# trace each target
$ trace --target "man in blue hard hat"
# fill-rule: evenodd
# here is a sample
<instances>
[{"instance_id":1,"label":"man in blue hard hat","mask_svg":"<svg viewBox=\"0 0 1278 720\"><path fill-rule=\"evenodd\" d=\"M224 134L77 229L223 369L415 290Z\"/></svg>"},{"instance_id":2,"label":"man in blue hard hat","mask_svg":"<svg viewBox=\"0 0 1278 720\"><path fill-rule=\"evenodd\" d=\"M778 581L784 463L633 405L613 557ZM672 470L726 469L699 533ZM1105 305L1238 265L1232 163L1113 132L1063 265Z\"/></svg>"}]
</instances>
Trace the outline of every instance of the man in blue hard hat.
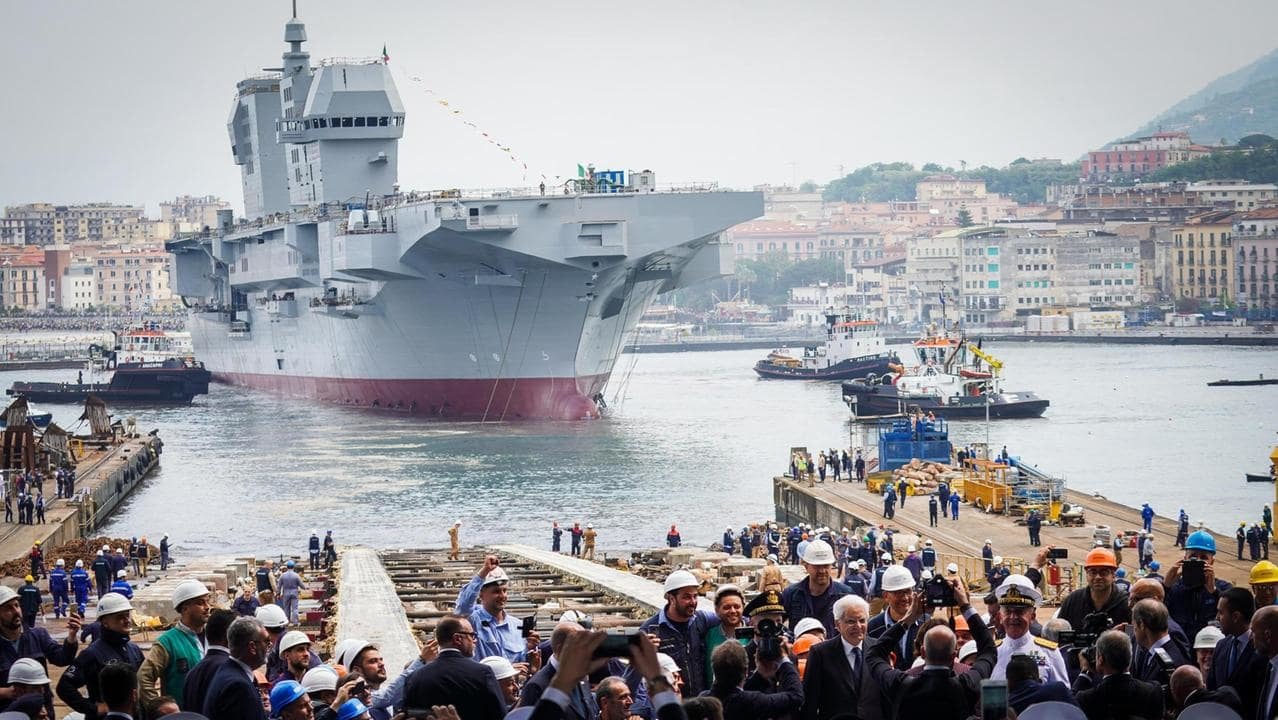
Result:
<instances>
[{"instance_id":1,"label":"man in blue hard hat","mask_svg":"<svg viewBox=\"0 0 1278 720\"><path fill-rule=\"evenodd\" d=\"M1214 561L1217 549L1214 537L1203 529L1188 535L1185 545L1185 556L1168 569L1164 584L1167 589L1166 602L1171 617L1181 625L1188 637L1193 637L1215 617L1220 594L1231 587L1230 583L1216 578L1214 572Z\"/></svg>"},{"instance_id":2,"label":"man in blue hard hat","mask_svg":"<svg viewBox=\"0 0 1278 720\"><path fill-rule=\"evenodd\" d=\"M292 680L284 680L277 683L271 690L269 697L272 717L277 717L283 720L300 720L313 717L313 712L308 694L299 682Z\"/></svg>"}]
</instances>

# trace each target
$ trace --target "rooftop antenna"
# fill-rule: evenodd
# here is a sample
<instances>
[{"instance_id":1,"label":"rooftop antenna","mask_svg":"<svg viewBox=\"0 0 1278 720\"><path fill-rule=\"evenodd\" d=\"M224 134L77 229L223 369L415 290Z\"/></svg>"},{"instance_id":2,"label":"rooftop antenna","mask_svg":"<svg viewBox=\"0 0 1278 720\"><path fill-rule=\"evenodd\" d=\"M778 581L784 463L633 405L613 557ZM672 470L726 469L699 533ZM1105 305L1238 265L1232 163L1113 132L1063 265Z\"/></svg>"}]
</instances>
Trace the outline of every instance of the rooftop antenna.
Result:
<instances>
[{"instance_id":1,"label":"rooftop antenna","mask_svg":"<svg viewBox=\"0 0 1278 720\"><path fill-rule=\"evenodd\" d=\"M292 0L292 17L297 19L297 0Z\"/></svg>"}]
</instances>

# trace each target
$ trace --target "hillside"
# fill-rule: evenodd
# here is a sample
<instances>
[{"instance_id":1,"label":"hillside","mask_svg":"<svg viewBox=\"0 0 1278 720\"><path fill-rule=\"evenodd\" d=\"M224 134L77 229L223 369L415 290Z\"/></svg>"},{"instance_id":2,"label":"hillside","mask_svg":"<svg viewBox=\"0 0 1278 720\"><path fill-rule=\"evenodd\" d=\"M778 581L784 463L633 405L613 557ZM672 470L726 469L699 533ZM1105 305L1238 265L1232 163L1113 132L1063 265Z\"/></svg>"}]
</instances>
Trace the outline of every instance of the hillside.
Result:
<instances>
[{"instance_id":1,"label":"hillside","mask_svg":"<svg viewBox=\"0 0 1278 720\"><path fill-rule=\"evenodd\" d=\"M1205 144L1232 143L1244 136L1255 133L1273 134L1278 131L1278 50L1274 50L1251 64L1215 80L1162 113L1127 137L1147 135L1160 130L1188 132L1194 141Z\"/></svg>"}]
</instances>

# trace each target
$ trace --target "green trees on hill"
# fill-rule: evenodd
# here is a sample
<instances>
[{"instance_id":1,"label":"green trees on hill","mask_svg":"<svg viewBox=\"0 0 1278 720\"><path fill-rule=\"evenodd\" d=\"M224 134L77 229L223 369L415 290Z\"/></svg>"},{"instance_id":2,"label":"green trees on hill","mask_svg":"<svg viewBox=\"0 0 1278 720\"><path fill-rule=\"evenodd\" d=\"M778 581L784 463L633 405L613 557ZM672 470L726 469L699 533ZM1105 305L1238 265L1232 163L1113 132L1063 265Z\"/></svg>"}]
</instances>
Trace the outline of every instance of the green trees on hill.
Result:
<instances>
[{"instance_id":1,"label":"green trees on hill","mask_svg":"<svg viewBox=\"0 0 1278 720\"><path fill-rule=\"evenodd\" d=\"M1211 179L1239 179L1261 183L1278 183L1278 140L1263 134L1252 134L1239 141L1239 150L1217 153L1188 162L1165 168L1144 178L1149 181L1195 181Z\"/></svg>"},{"instance_id":2,"label":"green trees on hill","mask_svg":"<svg viewBox=\"0 0 1278 720\"><path fill-rule=\"evenodd\" d=\"M985 179L988 191L1003 194L1023 203L1043 202L1047 185L1077 183L1080 177L1081 167L1079 163L1064 164L1036 163L1021 157L1005 168L982 167L958 170L933 163L926 163L917 171L912 164L904 162L876 163L862 167L843 177L830 182L826 187L825 196L827 201L866 202L881 202L893 200L915 200L915 184L930 174L945 173L964 179Z\"/></svg>"},{"instance_id":3,"label":"green trees on hill","mask_svg":"<svg viewBox=\"0 0 1278 720\"><path fill-rule=\"evenodd\" d=\"M843 268L839 260L826 258L802 260L793 263L786 253L774 252L768 253L756 260L737 260L736 274L742 285L748 288L749 297L756 303L774 306L786 303L789 288L820 282L844 282Z\"/></svg>"}]
</instances>

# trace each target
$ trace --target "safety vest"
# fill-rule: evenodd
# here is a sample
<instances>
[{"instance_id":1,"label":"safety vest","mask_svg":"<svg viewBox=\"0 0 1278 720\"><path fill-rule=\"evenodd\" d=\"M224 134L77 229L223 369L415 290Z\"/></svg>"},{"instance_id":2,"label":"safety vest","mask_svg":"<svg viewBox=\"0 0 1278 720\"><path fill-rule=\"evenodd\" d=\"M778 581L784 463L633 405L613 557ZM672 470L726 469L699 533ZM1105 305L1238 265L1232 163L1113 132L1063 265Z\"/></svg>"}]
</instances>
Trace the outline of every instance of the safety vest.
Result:
<instances>
[{"instance_id":1,"label":"safety vest","mask_svg":"<svg viewBox=\"0 0 1278 720\"><path fill-rule=\"evenodd\" d=\"M164 693L174 698L180 706L182 704L184 683L188 672L202 659L201 649L197 639L187 632L176 626L159 635L157 642L164 647L170 659L164 671L162 688Z\"/></svg>"}]
</instances>

